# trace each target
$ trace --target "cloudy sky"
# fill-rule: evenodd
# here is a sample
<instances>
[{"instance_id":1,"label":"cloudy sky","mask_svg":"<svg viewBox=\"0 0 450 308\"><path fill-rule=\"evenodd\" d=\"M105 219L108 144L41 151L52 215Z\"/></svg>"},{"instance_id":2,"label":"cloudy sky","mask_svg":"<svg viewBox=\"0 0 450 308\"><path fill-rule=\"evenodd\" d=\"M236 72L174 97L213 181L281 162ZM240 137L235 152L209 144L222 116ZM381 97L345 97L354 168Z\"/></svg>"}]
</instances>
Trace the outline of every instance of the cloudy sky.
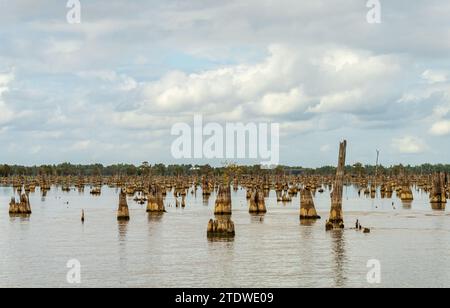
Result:
<instances>
[{"instance_id":1,"label":"cloudy sky","mask_svg":"<svg viewBox=\"0 0 450 308\"><path fill-rule=\"evenodd\" d=\"M220 164L220 161L177 161L171 156L170 147L174 137L170 135L172 124L179 122L192 122L193 114L203 114L205 122L280 122L280 162L288 165L317 166L336 163L338 142L345 137L348 141L348 162L375 163L376 149L381 150L380 162L387 165L401 162L407 164L449 162L450 136L450 2L445 0L412 1L408 0L381 0L381 24L368 24L366 0L320 0L310 1L288 0L153 0L149 1L81 0L81 24L68 24L66 0L0 0L0 163L37 164L69 161L74 163L159 162L169 163L184 162Z\"/></svg>"}]
</instances>

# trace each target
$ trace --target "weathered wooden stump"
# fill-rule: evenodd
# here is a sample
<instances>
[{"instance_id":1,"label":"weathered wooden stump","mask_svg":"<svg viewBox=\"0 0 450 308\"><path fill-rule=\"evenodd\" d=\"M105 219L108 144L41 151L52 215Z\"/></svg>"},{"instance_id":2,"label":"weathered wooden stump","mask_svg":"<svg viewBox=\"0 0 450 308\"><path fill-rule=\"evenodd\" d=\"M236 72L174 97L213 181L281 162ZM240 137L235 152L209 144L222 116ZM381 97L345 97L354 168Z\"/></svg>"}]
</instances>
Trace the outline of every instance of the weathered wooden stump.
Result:
<instances>
[{"instance_id":1,"label":"weathered wooden stump","mask_svg":"<svg viewBox=\"0 0 450 308\"><path fill-rule=\"evenodd\" d=\"M129 220L130 218L129 214L129 210L126 197L126 194L122 189L119 196L119 204L117 214L117 219L120 220Z\"/></svg>"},{"instance_id":2,"label":"weathered wooden stump","mask_svg":"<svg viewBox=\"0 0 450 308\"><path fill-rule=\"evenodd\" d=\"M320 219L321 217L317 214L314 203L311 191L307 188L303 188L300 193L300 220L316 219Z\"/></svg>"},{"instance_id":3,"label":"weathered wooden stump","mask_svg":"<svg viewBox=\"0 0 450 308\"><path fill-rule=\"evenodd\" d=\"M217 215L215 220L211 219L208 223L207 230L207 236L210 237L234 237L235 235L235 231L234 224L229 215Z\"/></svg>"},{"instance_id":4,"label":"weathered wooden stump","mask_svg":"<svg viewBox=\"0 0 450 308\"><path fill-rule=\"evenodd\" d=\"M330 215L329 219L327 223L326 230L329 230L333 228L344 228L343 217L342 203L343 187L344 175L346 152L346 147L347 143L345 139L344 141L340 143L339 151L338 164L337 168L336 175L331 196L331 206Z\"/></svg>"},{"instance_id":5,"label":"weathered wooden stump","mask_svg":"<svg viewBox=\"0 0 450 308\"><path fill-rule=\"evenodd\" d=\"M264 192L261 190L257 188L258 189L254 189L251 193L251 196L249 202L249 213L256 214L262 214L267 212L266 206L265 205Z\"/></svg>"},{"instance_id":6,"label":"weathered wooden stump","mask_svg":"<svg viewBox=\"0 0 450 308\"><path fill-rule=\"evenodd\" d=\"M446 189L445 190L446 182L446 177L444 173L437 173L433 175L432 180L432 188L430 194L430 202L433 206L433 204L437 204L436 208L437 207L442 207L442 204L444 204L444 207L447 202Z\"/></svg>"},{"instance_id":7,"label":"weathered wooden stump","mask_svg":"<svg viewBox=\"0 0 450 308\"><path fill-rule=\"evenodd\" d=\"M17 203L14 197L12 197L9 205L9 214L16 215L28 215L32 213L31 207L28 196L24 193L20 196L20 201L21 202Z\"/></svg>"},{"instance_id":8,"label":"weathered wooden stump","mask_svg":"<svg viewBox=\"0 0 450 308\"><path fill-rule=\"evenodd\" d=\"M208 238L214 237L225 238L231 238L235 236L235 230L233 221L231 219L232 210L231 197L231 188L229 184L224 184L219 187L218 195L216 200L214 213L215 215L215 220L211 219L208 223L207 230L207 234Z\"/></svg>"},{"instance_id":9,"label":"weathered wooden stump","mask_svg":"<svg viewBox=\"0 0 450 308\"><path fill-rule=\"evenodd\" d=\"M215 205L214 215L231 215L232 213L231 198L231 190L230 185L220 185Z\"/></svg>"},{"instance_id":10,"label":"weathered wooden stump","mask_svg":"<svg viewBox=\"0 0 450 308\"><path fill-rule=\"evenodd\" d=\"M161 190L158 186L159 185L152 185L149 190L149 196L148 200L147 209L146 211L149 213L160 213L165 212L164 202Z\"/></svg>"}]
</instances>

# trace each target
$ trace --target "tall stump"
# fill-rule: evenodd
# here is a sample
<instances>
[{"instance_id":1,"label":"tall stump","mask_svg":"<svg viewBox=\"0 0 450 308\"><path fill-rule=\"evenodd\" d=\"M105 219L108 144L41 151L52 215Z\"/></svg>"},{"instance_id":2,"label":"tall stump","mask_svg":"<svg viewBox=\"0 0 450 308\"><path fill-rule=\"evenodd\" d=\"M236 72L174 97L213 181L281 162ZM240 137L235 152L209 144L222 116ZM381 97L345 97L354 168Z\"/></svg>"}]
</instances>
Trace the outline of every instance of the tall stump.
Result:
<instances>
[{"instance_id":1,"label":"tall stump","mask_svg":"<svg viewBox=\"0 0 450 308\"><path fill-rule=\"evenodd\" d=\"M320 219L315 208L314 202L311 191L307 188L303 188L300 193L300 220L311 220Z\"/></svg>"},{"instance_id":2,"label":"tall stump","mask_svg":"<svg viewBox=\"0 0 450 308\"><path fill-rule=\"evenodd\" d=\"M231 188L229 184L224 184L219 187L218 195L216 200L214 212L215 216L215 220L211 219L208 223L207 228L207 234L208 238L233 238L235 235L235 230L233 221L231 219L232 210L231 197Z\"/></svg>"},{"instance_id":3,"label":"tall stump","mask_svg":"<svg viewBox=\"0 0 450 308\"><path fill-rule=\"evenodd\" d=\"M344 141L340 143L339 152L338 162L335 181L334 182L333 190L331 196L331 207L329 220L327 221L326 228L327 230L335 228L344 228L343 217L342 203L343 189L344 173L345 169L346 149L347 143L345 139Z\"/></svg>"},{"instance_id":4,"label":"tall stump","mask_svg":"<svg viewBox=\"0 0 450 308\"><path fill-rule=\"evenodd\" d=\"M128 221L130 218L129 214L129 210L128 206L125 192L122 189L119 196L119 204L117 214L117 219L120 221Z\"/></svg>"}]
</instances>

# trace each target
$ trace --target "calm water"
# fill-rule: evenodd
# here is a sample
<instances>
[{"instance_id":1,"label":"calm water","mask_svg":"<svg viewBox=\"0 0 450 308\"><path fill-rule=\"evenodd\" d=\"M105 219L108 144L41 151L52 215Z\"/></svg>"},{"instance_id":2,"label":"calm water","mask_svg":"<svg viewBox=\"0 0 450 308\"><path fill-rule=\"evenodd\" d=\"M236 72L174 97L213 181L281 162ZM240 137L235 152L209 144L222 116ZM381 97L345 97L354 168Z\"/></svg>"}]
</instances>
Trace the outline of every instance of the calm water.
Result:
<instances>
[{"instance_id":1,"label":"calm water","mask_svg":"<svg viewBox=\"0 0 450 308\"><path fill-rule=\"evenodd\" d=\"M299 197L286 205L276 202L274 191L266 201L268 213L262 217L253 217L248 213L244 189L233 194L233 218L236 228L236 238L231 241L208 241L206 237L207 221L213 217L214 194L205 205L200 190L196 198L189 194L186 209L168 207L175 202L170 193L165 202L168 213L155 217L146 215L145 206L138 205L128 198L131 220L127 223L117 223L118 190L104 186L100 197L90 196L88 187L83 195L75 191L68 193L54 186L43 201L38 190L30 195L33 214L28 218L9 218L8 205L14 189L0 186L0 287L71 287L66 281L67 261L74 258L81 261L82 287L377 287L450 287L450 212L431 210L427 195L415 192L415 201L409 206L404 206L397 198L389 199L375 199L359 198L355 190L348 186L344 192L344 212L347 230L341 231L325 232L324 227L330 205L329 192L315 195L316 208L323 219L307 227L299 222ZM368 270L366 266L368 259L378 259L381 263L381 285L370 285L366 279ZM370 235L350 230L358 217L363 226L372 227ZM85 209L86 217L85 225L80 222L81 209Z\"/></svg>"}]
</instances>

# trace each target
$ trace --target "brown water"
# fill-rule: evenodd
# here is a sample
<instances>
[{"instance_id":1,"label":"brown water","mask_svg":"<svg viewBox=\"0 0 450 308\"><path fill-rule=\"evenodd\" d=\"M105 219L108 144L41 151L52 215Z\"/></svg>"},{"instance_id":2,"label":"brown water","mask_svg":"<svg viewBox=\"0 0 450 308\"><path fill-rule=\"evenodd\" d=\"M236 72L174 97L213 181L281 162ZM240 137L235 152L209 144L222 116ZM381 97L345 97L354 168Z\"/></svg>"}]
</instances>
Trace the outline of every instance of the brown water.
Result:
<instances>
[{"instance_id":1,"label":"brown water","mask_svg":"<svg viewBox=\"0 0 450 308\"><path fill-rule=\"evenodd\" d=\"M325 223L330 205L329 192L315 195L316 208L323 219L311 225L301 225L299 218L299 198L295 197L291 203L285 205L276 202L274 191L266 201L268 212L265 216L251 216L248 212L244 189L233 193L233 218L236 228L236 238L230 241L209 241L206 236L207 221L213 217L214 194L205 205L200 191L196 197L188 195L186 209L175 208L172 194L165 200L167 212L161 216L147 216L145 206L137 205L129 198L131 220L127 223L117 223L118 190L104 186L100 197L90 196L88 187L83 195L74 190L67 194L54 186L43 200L38 189L30 195L33 214L28 218L11 218L8 213L8 204L13 192L12 187L0 187L0 287L72 287L66 282L67 260L78 259L81 264L81 287L411 287L450 287L450 215L448 211L432 210L427 195L415 192L415 200L410 206L404 205L394 195L394 199L381 199L359 198L354 188L346 187L344 191L344 211L346 226L344 231L325 232ZM366 266L368 259L378 259L381 264L381 284L368 284L366 277L369 270ZM371 234L366 234L351 230L357 218L365 226L371 227ZM81 209L85 209L86 221L83 225L80 220Z\"/></svg>"}]
</instances>

